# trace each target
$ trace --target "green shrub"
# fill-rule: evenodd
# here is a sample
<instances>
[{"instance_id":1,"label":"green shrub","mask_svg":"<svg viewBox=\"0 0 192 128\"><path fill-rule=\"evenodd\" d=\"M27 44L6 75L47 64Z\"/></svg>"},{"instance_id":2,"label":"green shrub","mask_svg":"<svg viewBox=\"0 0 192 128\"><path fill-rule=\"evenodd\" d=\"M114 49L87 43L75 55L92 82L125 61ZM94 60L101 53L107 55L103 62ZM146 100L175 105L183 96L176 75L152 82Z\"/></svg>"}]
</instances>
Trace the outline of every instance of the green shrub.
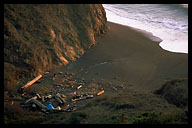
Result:
<instances>
[{"instance_id":1,"label":"green shrub","mask_svg":"<svg viewBox=\"0 0 192 128\"><path fill-rule=\"evenodd\" d=\"M162 114L158 114L153 112L151 113L143 113L141 117L140 115L139 117L134 119L132 123L135 124L162 124L163 122L160 118L159 116Z\"/></svg>"}]
</instances>

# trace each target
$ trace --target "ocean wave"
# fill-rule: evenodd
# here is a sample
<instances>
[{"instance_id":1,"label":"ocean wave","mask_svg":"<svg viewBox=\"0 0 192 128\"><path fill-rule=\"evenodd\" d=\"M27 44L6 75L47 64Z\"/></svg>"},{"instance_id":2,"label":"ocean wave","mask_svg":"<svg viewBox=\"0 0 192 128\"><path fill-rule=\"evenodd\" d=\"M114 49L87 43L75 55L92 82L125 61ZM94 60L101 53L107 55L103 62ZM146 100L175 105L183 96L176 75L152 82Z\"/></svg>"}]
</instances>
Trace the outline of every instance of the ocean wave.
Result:
<instances>
[{"instance_id":1,"label":"ocean wave","mask_svg":"<svg viewBox=\"0 0 192 128\"><path fill-rule=\"evenodd\" d=\"M104 5L104 7L106 11L108 21L109 21L136 28L145 30L150 32L155 36L159 37L163 40L160 46L164 49L169 51L176 52L188 53L188 11L185 10L180 7L184 5L174 4L164 4L166 5L158 4L149 5L145 4L141 5L137 4L126 5L116 4L106 4L108 5Z\"/></svg>"}]
</instances>

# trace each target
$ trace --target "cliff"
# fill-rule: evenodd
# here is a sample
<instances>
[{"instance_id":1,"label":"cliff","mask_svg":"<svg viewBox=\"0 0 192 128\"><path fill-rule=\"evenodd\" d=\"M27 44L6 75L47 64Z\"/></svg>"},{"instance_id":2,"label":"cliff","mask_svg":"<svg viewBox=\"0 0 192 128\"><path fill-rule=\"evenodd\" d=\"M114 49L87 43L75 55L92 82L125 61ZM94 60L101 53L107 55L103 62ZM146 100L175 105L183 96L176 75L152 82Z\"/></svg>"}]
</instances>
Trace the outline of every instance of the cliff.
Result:
<instances>
[{"instance_id":1,"label":"cliff","mask_svg":"<svg viewBox=\"0 0 192 128\"><path fill-rule=\"evenodd\" d=\"M14 86L18 85L20 80L27 78L36 76L38 74L54 68L59 66L66 65L69 63L74 61L84 54L85 50L90 48L96 44L96 40L101 34L105 32L106 28L106 23L107 21L105 11L102 5L92 4L91 5L85 4L77 4L79 5L71 4L44 5L46 4L33 5L17 4L18 5L5 4L4 7L4 86Z\"/></svg>"}]
</instances>

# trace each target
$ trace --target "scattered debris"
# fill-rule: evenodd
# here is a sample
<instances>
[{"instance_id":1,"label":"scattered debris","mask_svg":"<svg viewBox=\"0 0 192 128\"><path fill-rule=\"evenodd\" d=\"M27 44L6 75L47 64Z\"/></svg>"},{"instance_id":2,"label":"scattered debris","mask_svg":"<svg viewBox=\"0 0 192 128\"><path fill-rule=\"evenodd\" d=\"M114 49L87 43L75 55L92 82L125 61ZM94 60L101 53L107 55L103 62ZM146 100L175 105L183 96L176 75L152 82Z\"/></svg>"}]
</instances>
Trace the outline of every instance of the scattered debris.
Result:
<instances>
[{"instance_id":1,"label":"scattered debris","mask_svg":"<svg viewBox=\"0 0 192 128\"><path fill-rule=\"evenodd\" d=\"M76 105L80 100L84 100L92 98L97 95L98 96L104 93L104 89L102 88L102 84L98 84L86 82L88 83L86 83L84 78L77 78L74 73L64 72L66 73L61 72L57 73L54 73L52 79L58 84L52 84L54 85L53 90L49 91L46 95L42 95L41 92L29 94L24 93L22 94L26 100L20 105L23 107L30 107L33 109L31 110L40 111L45 113L56 112L69 112L73 111L77 109L77 105ZM24 86L21 88L25 88L28 87L39 80L42 76L43 75L40 75L36 77L36 78L29 82ZM44 77L49 74L49 72L45 72L42 77ZM103 91L98 92L99 88ZM60 77L65 77L64 79L60 79ZM57 76L56 74L61 74ZM58 77L57 78L57 79L54 78Z\"/></svg>"},{"instance_id":2,"label":"scattered debris","mask_svg":"<svg viewBox=\"0 0 192 128\"><path fill-rule=\"evenodd\" d=\"M46 106L49 110L54 109L55 109L52 104L47 104Z\"/></svg>"}]
</instances>

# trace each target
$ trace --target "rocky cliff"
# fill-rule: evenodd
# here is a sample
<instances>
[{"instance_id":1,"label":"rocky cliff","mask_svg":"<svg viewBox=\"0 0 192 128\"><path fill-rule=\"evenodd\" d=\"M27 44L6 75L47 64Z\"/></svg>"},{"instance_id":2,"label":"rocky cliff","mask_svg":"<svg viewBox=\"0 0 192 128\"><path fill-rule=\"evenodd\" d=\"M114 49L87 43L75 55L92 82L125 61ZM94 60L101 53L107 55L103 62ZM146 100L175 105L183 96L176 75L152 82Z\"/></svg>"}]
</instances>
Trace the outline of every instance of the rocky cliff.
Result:
<instances>
[{"instance_id":1,"label":"rocky cliff","mask_svg":"<svg viewBox=\"0 0 192 128\"><path fill-rule=\"evenodd\" d=\"M74 4L62 4L52 5L54 4L47 5L43 4L35 5L30 5L20 4L14 5L8 4L4 6L4 85L14 86L17 85L19 80L27 78L36 76L38 74L59 66L66 65L71 62L74 61L82 55L84 54L85 50L90 48L96 44L96 40L101 34L105 32L106 28L106 20L107 22L105 11L102 5L93 4L89 5L81 4L76 5Z\"/></svg>"}]
</instances>

